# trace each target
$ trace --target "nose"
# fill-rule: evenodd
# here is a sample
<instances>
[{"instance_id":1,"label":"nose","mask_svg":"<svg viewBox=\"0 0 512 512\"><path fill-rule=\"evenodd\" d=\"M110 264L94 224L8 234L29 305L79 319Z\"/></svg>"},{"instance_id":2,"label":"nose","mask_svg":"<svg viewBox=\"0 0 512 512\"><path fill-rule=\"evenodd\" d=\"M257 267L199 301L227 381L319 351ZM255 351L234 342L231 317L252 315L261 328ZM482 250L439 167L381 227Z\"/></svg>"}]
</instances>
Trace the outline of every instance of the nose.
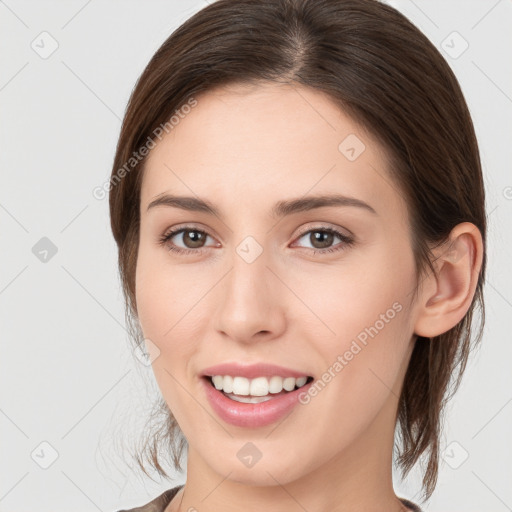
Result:
<instances>
[{"instance_id":1,"label":"nose","mask_svg":"<svg viewBox=\"0 0 512 512\"><path fill-rule=\"evenodd\" d=\"M283 296L283 285L277 277L275 270L270 268L264 251L255 261L249 262L235 253L232 260L232 266L219 285L219 304L215 313L215 329L225 337L240 343L249 344L259 340L269 340L280 337L286 328L285 306Z\"/></svg>"}]
</instances>

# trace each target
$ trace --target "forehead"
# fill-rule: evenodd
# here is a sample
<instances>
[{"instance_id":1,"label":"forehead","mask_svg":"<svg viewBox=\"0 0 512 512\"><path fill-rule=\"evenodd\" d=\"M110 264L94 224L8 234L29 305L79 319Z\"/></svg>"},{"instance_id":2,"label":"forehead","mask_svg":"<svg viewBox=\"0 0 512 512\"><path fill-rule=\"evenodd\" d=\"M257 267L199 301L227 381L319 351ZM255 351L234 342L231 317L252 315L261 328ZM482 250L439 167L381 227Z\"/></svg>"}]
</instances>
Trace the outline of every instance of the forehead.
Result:
<instances>
[{"instance_id":1,"label":"forehead","mask_svg":"<svg viewBox=\"0 0 512 512\"><path fill-rule=\"evenodd\" d=\"M387 173L388 158L385 150L378 141L339 108L327 95L312 89L294 85L269 84L265 85L230 85L211 90L196 97L197 105L190 109L150 153L146 161L141 194L141 209L144 210L154 197L165 192L210 199L228 212L231 207L234 212L250 207L257 211L270 207L279 200L311 194L338 193L358 198L371 204L377 211L393 213L404 217L405 207L398 190Z\"/></svg>"}]
</instances>

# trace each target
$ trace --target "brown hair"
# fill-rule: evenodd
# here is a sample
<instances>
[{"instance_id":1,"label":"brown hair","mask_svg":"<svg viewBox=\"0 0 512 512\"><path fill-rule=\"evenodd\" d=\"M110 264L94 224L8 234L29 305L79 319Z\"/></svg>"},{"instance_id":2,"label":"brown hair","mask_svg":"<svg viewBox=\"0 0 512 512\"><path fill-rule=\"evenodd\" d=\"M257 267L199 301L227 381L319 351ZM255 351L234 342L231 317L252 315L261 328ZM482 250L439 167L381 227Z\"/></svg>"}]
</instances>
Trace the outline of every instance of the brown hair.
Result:
<instances>
[{"instance_id":1,"label":"brown hair","mask_svg":"<svg viewBox=\"0 0 512 512\"><path fill-rule=\"evenodd\" d=\"M477 142L471 118L457 79L439 52L421 32L398 11L375 0L218 0L195 14L173 32L157 51L139 78L128 103L113 164L109 199L112 231L119 250L119 265L126 305L127 321L140 341L140 332L136 324L135 275L139 235L140 189L145 159L138 161L126 172L126 163L179 108L192 98L215 87L235 83L256 84L262 81L298 84L324 92L342 109L381 141L391 157L390 175L408 206L418 287L422 277L434 271L431 248L445 241L453 227L464 221L476 224L483 238L484 254L475 294L466 316L449 331L434 338L417 338L398 403L397 428L401 443L398 460L404 478L425 451L429 458L423 477L424 498L428 499L434 490L437 480L443 407L458 388L470 352L481 340L485 321L483 291L486 262L486 224L484 186ZM144 448L147 459L160 475L168 476L159 463L159 443L166 440L176 469L181 470L179 463L184 442L179 426L161 400L158 406L167 419ZM472 343L472 318L477 302L481 313L479 329ZM177 453L172 443L181 436L181 443ZM142 458L136 456L143 470Z\"/></svg>"}]
</instances>

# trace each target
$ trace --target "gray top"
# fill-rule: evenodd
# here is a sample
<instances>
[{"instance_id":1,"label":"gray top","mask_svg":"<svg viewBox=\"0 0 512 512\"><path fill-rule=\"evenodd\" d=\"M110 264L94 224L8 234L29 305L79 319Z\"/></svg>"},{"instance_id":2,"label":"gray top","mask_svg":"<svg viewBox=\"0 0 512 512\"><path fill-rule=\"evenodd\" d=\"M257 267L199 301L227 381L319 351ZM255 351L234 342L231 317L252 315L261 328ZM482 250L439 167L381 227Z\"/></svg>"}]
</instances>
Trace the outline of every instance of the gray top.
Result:
<instances>
[{"instance_id":1,"label":"gray top","mask_svg":"<svg viewBox=\"0 0 512 512\"><path fill-rule=\"evenodd\" d=\"M184 485L181 485L167 490L148 503L139 507L124 510L120 510L117 512L164 512L165 509L177 493ZM422 512L419 506L404 498L399 498L401 502L413 512Z\"/></svg>"}]
</instances>

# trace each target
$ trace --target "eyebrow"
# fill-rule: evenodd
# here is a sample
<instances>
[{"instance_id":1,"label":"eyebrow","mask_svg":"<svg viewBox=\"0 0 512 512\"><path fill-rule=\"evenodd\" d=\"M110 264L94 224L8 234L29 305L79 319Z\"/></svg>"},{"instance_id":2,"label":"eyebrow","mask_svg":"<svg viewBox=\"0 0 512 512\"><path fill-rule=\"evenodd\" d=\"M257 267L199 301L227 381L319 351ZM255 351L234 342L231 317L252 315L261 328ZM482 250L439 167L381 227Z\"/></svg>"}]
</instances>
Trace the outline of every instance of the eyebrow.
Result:
<instances>
[{"instance_id":1,"label":"eyebrow","mask_svg":"<svg viewBox=\"0 0 512 512\"><path fill-rule=\"evenodd\" d=\"M282 217L296 213L323 207L335 206L342 207L355 207L363 209L375 215L379 214L367 203L357 198L340 195L318 195L301 198L288 200L283 200L276 203L271 210L272 217L277 218ZM196 197L186 196L177 196L164 193L159 196L148 205L147 212L152 208L163 206L178 208L189 211L201 212L213 215L222 218L220 211L208 201Z\"/></svg>"}]
</instances>

